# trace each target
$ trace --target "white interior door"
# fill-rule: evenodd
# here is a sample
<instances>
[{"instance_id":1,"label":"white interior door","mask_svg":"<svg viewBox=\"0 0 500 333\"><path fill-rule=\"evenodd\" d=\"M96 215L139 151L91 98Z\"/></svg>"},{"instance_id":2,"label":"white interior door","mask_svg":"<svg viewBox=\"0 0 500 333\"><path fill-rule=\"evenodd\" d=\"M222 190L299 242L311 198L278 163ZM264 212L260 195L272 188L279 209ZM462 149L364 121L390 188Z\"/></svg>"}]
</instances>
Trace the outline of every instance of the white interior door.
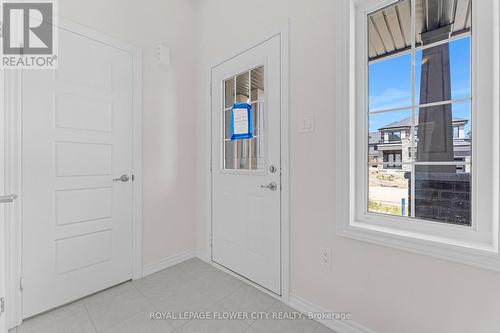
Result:
<instances>
[{"instance_id":1,"label":"white interior door","mask_svg":"<svg viewBox=\"0 0 500 333\"><path fill-rule=\"evenodd\" d=\"M7 333L7 328L5 303L6 291L6 244L5 223L3 207L2 208L0 203L0 333Z\"/></svg>"},{"instance_id":2,"label":"white interior door","mask_svg":"<svg viewBox=\"0 0 500 333\"><path fill-rule=\"evenodd\" d=\"M4 333L7 332L7 326L5 308L6 286L6 243L5 222L3 206L4 205L0 204L0 333ZM3 173L0 176L0 192L2 189L3 178ZM1 163L2 158L0 158Z\"/></svg>"},{"instance_id":3,"label":"white interior door","mask_svg":"<svg viewBox=\"0 0 500 333\"><path fill-rule=\"evenodd\" d=\"M280 37L275 37L215 67L212 72L212 246L212 260L277 294L281 294L280 213L281 170L280 153ZM231 109L234 103L249 103L252 107L254 138L231 141L229 133Z\"/></svg>"},{"instance_id":4,"label":"white interior door","mask_svg":"<svg viewBox=\"0 0 500 333\"><path fill-rule=\"evenodd\" d=\"M132 164L132 119L133 63L132 54L68 30L60 29L59 34L58 70L25 70L22 74L22 183L23 230L22 254L23 286L23 319L130 279L132 275L133 186L131 182ZM122 180L112 180L125 174Z\"/></svg>"}]
</instances>

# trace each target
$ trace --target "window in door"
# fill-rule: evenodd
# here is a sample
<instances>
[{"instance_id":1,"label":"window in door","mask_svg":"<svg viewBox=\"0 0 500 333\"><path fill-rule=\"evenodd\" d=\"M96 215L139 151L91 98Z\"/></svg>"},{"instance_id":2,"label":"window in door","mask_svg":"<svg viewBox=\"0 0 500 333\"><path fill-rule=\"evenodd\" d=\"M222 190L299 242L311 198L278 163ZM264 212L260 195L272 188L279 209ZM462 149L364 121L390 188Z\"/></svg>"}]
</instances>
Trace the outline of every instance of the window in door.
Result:
<instances>
[{"instance_id":1,"label":"window in door","mask_svg":"<svg viewBox=\"0 0 500 333\"><path fill-rule=\"evenodd\" d=\"M265 163L265 115L264 111L265 101L265 77L264 66L260 66L226 79L223 83L224 90L224 107L222 111L223 117L223 130L222 137L223 141L224 159L223 168L226 170L263 170ZM230 140L230 123L232 107L236 103L249 103L252 107L252 123L254 136L250 139L234 140Z\"/></svg>"}]
</instances>

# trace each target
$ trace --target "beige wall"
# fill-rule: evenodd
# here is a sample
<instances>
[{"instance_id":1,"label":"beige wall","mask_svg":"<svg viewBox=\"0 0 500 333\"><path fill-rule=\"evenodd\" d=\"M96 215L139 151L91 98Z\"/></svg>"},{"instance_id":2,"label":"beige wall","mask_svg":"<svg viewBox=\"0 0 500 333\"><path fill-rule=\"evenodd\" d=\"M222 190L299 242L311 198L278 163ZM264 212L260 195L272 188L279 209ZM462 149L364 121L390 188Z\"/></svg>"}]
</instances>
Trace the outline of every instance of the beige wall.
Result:
<instances>
[{"instance_id":1,"label":"beige wall","mask_svg":"<svg viewBox=\"0 0 500 333\"><path fill-rule=\"evenodd\" d=\"M291 54L291 256L291 285L292 293L333 311L350 311L356 321L381 333L454 332L481 333L498 332L500 327L500 274L343 238L335 236L334 170L336 161L333 146L334 110L326 96L332 96L334 88L334 14L335 0L172 0L152 1L110 0L60 0L59 5L63 16L141 47L144 51L143 85L144 93L144 263L148 264L194 247L196 242L200 255L205 255L209 153L210 147L207 143L209 116L209 66L247 45L290 18ZM172 53L172 65L166 69L157 67L154 55L156 44L161 42L170 46ZM304 113L313 113L315 118L315 133L298 133L296 125ZM333 264L331 269L323 268L319 254L326 247L333 248ZM235 18L249 24L235 24Z\"/></svg>"},{"instance_id":2,"label":"beige wall","mask_svg":"<svg viewBox=\"0 0 500 333\"><path fill-rule=\"evenodd\" d=\"M194 248L194 161L195 142L190 126L195 117L192 106L194 74L194 29L192 21L194 15L193 0L134 1L130 0L60 0L59 5L60 14L64 17L130 43L143 49L143 134L144 204L143 210L144 226L144 264L146 265L180 252ZM158 67L155 56L157 43L167 44L171 49L172 65L165 68Z\"/></svg>"},{"instance_id":3,"label":"beige wall","mask_svg":"<svg viewBox=\"0 0 500 333\"><path fill-rule=\"evenodd\" d=\"M291 59L291 286L292 293L330 310L351 312L354 320L380 333L491 333L500 331L500 274L339 237L335 233L334 171L336 165L333 134L335 110L327 96L332 96L334 88L334 61L335 57L334 18L335 0L255 0L251 2L239 0L198 0L198 25L197 76L199 103L197 117L199 133L197 155L199 168L197 174L198 209L196 234L201 256L206 246L206 228L208 151L210 147L206 143L209 117L209 66L247 45L290 17ZM302 114L313 113L315 118L315 133L298 133L297 124ZM333 264L331 269L323 268L319 254L326 247L333 248ZM235 25L235 19L246 23Z\"/></svg>"}]
</instances>

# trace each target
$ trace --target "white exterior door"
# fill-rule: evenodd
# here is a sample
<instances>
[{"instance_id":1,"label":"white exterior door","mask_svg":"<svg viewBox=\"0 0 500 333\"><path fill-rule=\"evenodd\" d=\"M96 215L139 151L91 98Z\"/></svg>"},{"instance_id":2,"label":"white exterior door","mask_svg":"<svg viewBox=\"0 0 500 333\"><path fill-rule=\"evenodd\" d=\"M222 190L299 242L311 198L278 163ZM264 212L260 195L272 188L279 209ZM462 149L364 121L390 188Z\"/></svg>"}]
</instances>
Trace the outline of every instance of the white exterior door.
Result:
<instances>
[{"instance_id":1,"label":"white exterior door","mask_svg":"<svg viewBox=\"0 0 500 333\"><path fill-rule=\"evenodd\" d=\"M212 73L212 260L221 265L277 294L281 294L280 209L281 174L280 153L280 37L275 37L215 67ZM248 103L252 106L253 138L230 141L230 123L231 109L234 103Z\"/></svg>"},{"instance_id":2,"label":"white exterior door","mask_svg":"<svg viewBox=\"0 0 500 333\"><path fill-rule=\"evenodd\" d=\"M132 278L133 189L132 178L132 128L133 56L127 52L61 28L59 34L58 70L25 70L22 74L22 188L23 226L22 257L23 291L23 319L125 281ZM123 180L113 180L124 175Z\"/></svg>"}]
</instances>

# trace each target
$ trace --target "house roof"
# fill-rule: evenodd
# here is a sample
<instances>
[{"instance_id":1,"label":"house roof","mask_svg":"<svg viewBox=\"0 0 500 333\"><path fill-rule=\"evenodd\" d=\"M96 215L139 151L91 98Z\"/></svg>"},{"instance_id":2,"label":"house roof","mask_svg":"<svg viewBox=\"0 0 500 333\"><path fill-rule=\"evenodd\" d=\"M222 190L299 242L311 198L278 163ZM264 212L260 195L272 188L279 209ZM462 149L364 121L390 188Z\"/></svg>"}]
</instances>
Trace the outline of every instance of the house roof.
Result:
<instances>
[{"instance_id":1,"label":"house roof","mask_svg":"<svg viewBox=\"0 0 500 333\"><path fill-rule=\"evenodd\" d=\"M378 130L377 132L370 132L369 135L369 144L378 144L380 142L381 138L381 134Z\"/></svg>"},{"instance_id":2,"label":"house roof","mask_svg":"<svg viewBox=\"0 0 500 333\"><path fill-rule=\"evenodd\" d=\"M379 131L381 130L393 128L408 127L412 126L411 125L411 117L408 117L401 120L391 123L380 128L379 127ZM461 118L456 118L456 117L452 119L453 123L463 122L466 123L469 121L467 119ZM418 125L418 118L417 121L415 125Z\"/></svg>"}]
</instances>

